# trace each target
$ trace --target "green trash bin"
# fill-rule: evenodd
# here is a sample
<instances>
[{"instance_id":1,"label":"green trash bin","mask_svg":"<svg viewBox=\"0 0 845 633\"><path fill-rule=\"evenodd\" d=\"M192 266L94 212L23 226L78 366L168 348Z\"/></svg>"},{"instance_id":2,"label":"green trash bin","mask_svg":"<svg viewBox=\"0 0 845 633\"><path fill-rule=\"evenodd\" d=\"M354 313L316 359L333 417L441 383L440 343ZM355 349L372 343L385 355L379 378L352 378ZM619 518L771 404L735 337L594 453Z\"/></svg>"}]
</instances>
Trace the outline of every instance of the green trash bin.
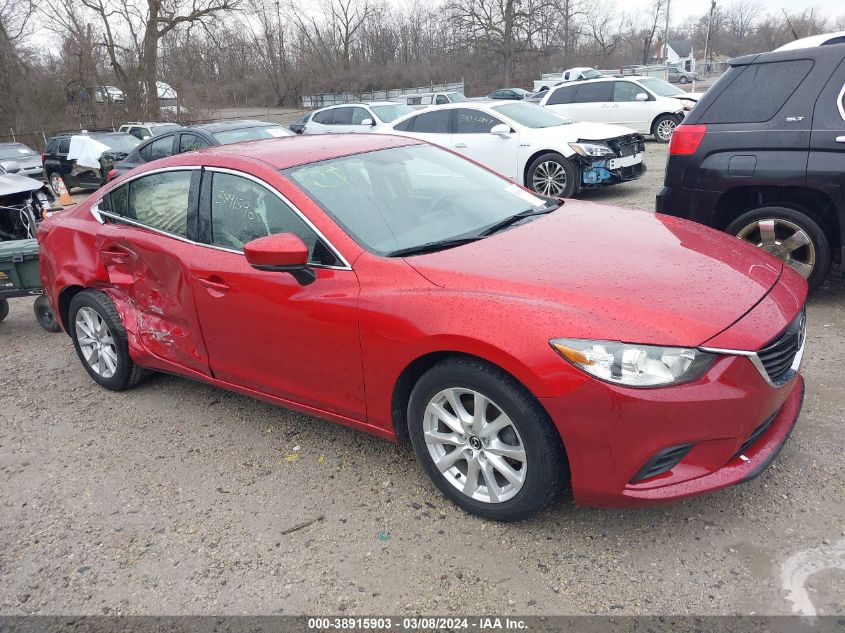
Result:
<instances>
[{"instance_id":1,"label":"green trash bin","mask_svg":"<svg viewBox=\"0 0 845 633\"><path fill-rule=\"evenodd\" d=\"M39 252L37 240L33 239L26 240L0 241L0 297L11 297L42 294L39 272L38 252Z\"/></svg>"},{"instance_id":2,"label":"green trash bin","mask_svg":"<svg viewBox=\"0 0 845 633\"><path fill-rule=\"evenodd\" d=\"M38 243L35 239L0 241L0 322L8 315L9 309L8 298L31 296L37 296L33 309L38 322L46 331L57 332L61 329L43 292L39 274Z\"/></svg>"}]
</instances>

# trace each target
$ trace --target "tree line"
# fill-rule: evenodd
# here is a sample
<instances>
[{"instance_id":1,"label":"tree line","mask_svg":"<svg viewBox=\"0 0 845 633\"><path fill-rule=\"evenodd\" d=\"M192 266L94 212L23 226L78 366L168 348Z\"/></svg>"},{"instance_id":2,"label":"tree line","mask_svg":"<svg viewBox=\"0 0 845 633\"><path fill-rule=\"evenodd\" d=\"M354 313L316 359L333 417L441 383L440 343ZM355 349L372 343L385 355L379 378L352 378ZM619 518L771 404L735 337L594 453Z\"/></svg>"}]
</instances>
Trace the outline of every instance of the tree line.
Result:
<instances>
[{"instance_id":1,"label":"tree line","mask_svg":"<svg viewBox=\"0 0 845 633\"><path fill-rule=\"evenodd\" d=\"M501 86L528 86L542 73L575 66L591 66L604 69L648 62L661 54L663 40L691 40L699 59L705 46L719 58L769 50L798 37L845 28L845 15L835 19L811 8L792 14L765 11L757 0L718 1L713 11L679 22L666 15L667 0L652 0L647 11L629 12L619 0L415 0L399 5L379 0L59 0L0 0L0 131L44 128L45 122L95 124L111 118L159 118L156 82L164 80L178 91L185 118L200 119L221 107L298 105L301 95L326 92L359 92L464 79L467 95L483 94ZM127 95L124 103L97 103L96 90L102 85L116 85Z\"/></svg>"}]
</instances>

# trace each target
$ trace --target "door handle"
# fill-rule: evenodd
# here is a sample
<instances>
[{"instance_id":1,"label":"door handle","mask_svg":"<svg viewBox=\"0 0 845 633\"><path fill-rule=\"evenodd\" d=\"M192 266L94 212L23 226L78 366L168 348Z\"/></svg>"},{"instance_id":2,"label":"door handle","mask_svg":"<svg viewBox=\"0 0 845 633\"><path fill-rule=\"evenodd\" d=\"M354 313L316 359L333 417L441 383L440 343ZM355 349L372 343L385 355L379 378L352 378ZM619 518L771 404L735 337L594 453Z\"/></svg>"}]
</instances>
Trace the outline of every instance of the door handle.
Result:
<instances>
[{"instance_id":1,"label":"door handle","mask_svg":"<svg viewBox=\"0 0 845 633\"><path fill-rule=\"evenodd\" d=\"M130 253L123 249L116 247L110 247L112 248L101 249L100 254L107 263L122 264L128 262L130 258Z\"/></svg>"},{"instance_id":2,"label":"door handle","mask_svg":"<svg viewBox=\"0 0 845 633\"><path fill-rule=\"evenodd\" d=\"M839 136L835 139L837 143L845 143L845 136Z\"/></svg>"},{"instance_id":3,"label":"door handle","mask_svg":"<svg viewBox=\"0 0 845 633\"><path fill-rule=\"evenodd\" d=\"M456 148L466 148L468 147L466 143L457 143L453 146Z\"/></svg>"},{"instance_id":4,"label":"door handle","mask_svg":"<svg viewBox=\"0 0 845 633\"><path fill-rule=\"evenodd\" d=\"M199 284L207 289L212 296L220 296L226 293L230 290L230 286L218 277L206 278L201 277L197 279Z\"/></svg>"}]
</instances>

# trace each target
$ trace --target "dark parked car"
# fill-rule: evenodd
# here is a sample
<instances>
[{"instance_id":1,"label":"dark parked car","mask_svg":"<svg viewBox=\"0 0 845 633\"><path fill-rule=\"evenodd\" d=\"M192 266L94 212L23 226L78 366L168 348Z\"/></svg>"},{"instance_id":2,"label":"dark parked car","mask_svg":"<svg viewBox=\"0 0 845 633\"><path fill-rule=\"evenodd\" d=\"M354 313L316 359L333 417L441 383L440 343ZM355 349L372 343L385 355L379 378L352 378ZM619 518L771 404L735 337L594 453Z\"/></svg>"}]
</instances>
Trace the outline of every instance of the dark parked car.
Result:
<instances>
[{"instance_id":1,"label":"dark parked car","mask_svg":"<svg viewBox=\"0 0 845 633\"><path fill-rule=\"evenodd\" d=\"M125 133L107 131L99 132L62 133L49 139L42 157L44 173L53 191L58 194L59 182L63 181L68 191L73 187L96 189L108 180L106 176L115 163L124 159L140 141L135 137ZM77 165L77 158L71 158L69 154L74 137L93 140L106 147L97 158L98 167Z\"/></svg>"},{"instance_id":2,"label":"dark parked car","mask_svg":"<svg viewBox=\"0 0 845 633\"><path fill-rule=\"evenodd\" d=\"M656 211L693 220L724 231L773 253L800 273L814 290L822 284L834 260L841 262L845 233L845 62L845 43L754 55L731 60L729 69L702 97L672 136L664 186L657 196Z\"/></svg>"},{"instance_id":3,"label":"dark parked car","mask_svg":"<svg viewBox=\"0 0 845 633\"><path fill-rule=\"evenodd\" d=\"M33 177L40 180L43 176L43 169L41 157L36 151L21 143L13 142L0 143L0 163L5 164L4 172Z\"/></svg>"},{"instance_id":4,"label":"dark parked car","mask_svg":"<svg viewBox=\"0 0 845 633\"><path fill-rule=\"evenodd\" d=\"M298 119L292 123L288 128L296 134L302 134L306 126L309 121L312 114L313 113L309 112Z\"/></svg>"},{"instance_id":5,"label":"dark parked car","mask_svg":"<svg viewBox=\"0 0 845 633\"><path fill-rule=\"evenodd\" d=\"M529 96L532 93L520 88L506 88L497 90L489 94L486 98L497 100L522 100Z\"/></svg>"},{"instance_id":6,"label":"dark parked car","mask_svg":"<svg viewBox=\"0 0 845 633\"><path fill-rule=\"evenodd\" d=\"M139 145L108 172L107 177L109 181L145 163L161 158L218 145L225 145L237 142L291 136L292 132L281 125L257 120L227 120L176 129L156 136Z\"/></svg>"}]
</instances>

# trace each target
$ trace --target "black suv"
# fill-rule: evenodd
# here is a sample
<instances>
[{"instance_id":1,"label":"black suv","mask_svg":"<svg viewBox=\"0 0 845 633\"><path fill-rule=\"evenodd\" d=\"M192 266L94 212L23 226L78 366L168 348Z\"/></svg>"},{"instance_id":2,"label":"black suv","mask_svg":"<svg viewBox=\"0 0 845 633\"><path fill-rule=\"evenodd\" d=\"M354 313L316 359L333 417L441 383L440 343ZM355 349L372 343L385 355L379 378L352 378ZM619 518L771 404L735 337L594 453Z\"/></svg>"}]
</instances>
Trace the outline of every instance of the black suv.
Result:
<instances>
[{"instance_id":1,"label":"black suv","mask_svg":"<svg viewBox=\"0 0 845 633\"><path fill-rule=\"evenodd\" d=\"M292 136L291 131L275 123L253 120L224 120L183 128L178 127L159 134L139 145L105 175L109 181L128 172L138 166L154 160L190 151L194 151L208 147L245 141Z\"/></svg>"},{"instance_id":2,"label":"black suv","mask_svg":"<svg viewBox=\"0 0 845 633\"><path fill-rule=\"evenodd\" d=\"M59 182L63 181L68 191L73 187L96 189L107 181L106 175L116 162L123 160L140 142L136 137L125 133L106 131L104 132L71 132L58 134L47 141L45 151L42 157L44 174L53 191L58 195ZM83 137L92 139L107 147L96 160L100 167L85 167L78 165L75 158L68 158L73 137Z\"/></svg>"},{"instance_id":3,"label":"black suv","mask_svg":"<svg viewBox=\"0 0 845 633\"><path fill-rule=\"evenodd\" d=\"M729 70L706 92L672 136L663 189L657 194L656 211L693 220L742 238L780 257L808 280L811 290L821 286L833 261L841 262L845 233L845 44L831 44L817 47L753 55L731 60Z\"/></svg>"}]
</instances>

